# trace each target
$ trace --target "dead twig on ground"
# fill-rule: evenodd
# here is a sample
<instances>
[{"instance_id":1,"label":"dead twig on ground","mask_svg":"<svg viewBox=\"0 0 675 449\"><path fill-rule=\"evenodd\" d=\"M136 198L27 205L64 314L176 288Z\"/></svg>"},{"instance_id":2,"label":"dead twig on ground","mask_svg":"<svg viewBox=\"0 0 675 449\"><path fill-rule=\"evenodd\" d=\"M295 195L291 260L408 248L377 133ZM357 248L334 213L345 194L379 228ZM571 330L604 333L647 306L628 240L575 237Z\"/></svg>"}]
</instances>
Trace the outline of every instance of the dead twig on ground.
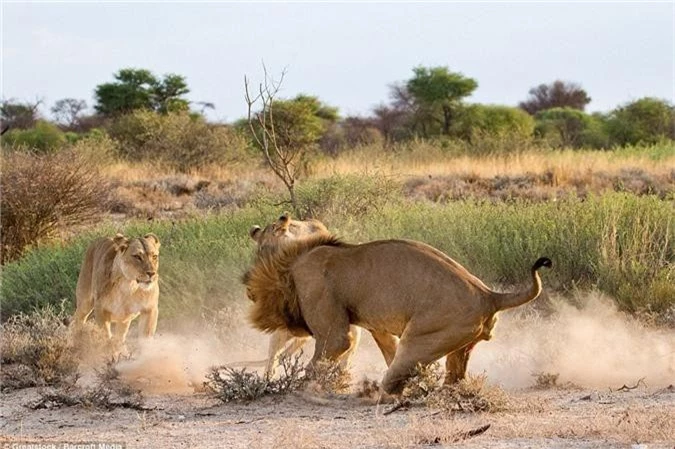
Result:
<instances>
[{"instance_id":1,"label":"dead twig on ground","mask_svg":"<svg viewBox=\"0 0 675 449\"><path fill-rule=\"evenodd\" d=\"M614 390L609 389L611 390L609 391L620 391L625 392L636 389L642 384L642 386L646 387L646 383L644 381L644 377L640 378L634 386L629 386L625 384L621 387Z\"/></svg>"}]
</instances>

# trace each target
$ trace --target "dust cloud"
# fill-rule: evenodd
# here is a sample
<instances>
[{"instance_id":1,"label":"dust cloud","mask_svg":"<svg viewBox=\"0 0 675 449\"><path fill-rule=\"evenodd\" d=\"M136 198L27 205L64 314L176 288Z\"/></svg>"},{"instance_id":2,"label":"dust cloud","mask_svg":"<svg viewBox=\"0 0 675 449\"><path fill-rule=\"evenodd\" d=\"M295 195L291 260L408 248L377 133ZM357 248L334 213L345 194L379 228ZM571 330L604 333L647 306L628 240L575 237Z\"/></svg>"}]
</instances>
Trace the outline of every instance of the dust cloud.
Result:
<instances>
[{"instance_id":1,"label":"dust cloud","mask_svg":"<svg viewBox=\"0 0 675 449\"><path fill-rule=\"evenodd\" d=\"M549 317L539 317L534 314L516 310L500 314L492 341L478 343L469 364L469 372L485 372L490 381L499 383L506 387L524 387L533 385L535 373L559 374L558 383L571 382L579 386L590 387L611 387L618 388L625 384L634 386L641 378L649 386L667 386L675 381L675 332L671 329L657 329L646 327L635 319L618 311L611 300L596 293L585 295L580 302L582 306L578 308L560 300L553 303L554 311Z\"/></svg>"},{"instance_id":2,"label":"dust cloud","mask_svg":"<svg viewBox=\"0 0 675 449\"><path fill-rule=\"evenodd\" d=\"M536 373L558 374L558 384L569 382L582 387L619 387L625 384L633 385L641 378L650 387L672 384L675 379L675 333L670 329L648 328L631 317L617 311L612 301L597 294L589 294L581 301L582 307L578 308L562 300L554 302L552 313L543 318L530 307L500 314L492 340L479 343L474 350L469 365L469 373L485 373L489 381L507 388L520 388L534 385ZM120 378L148 393L192 393L201 387L211 366L224 365L249 368L262 372L270 337L251 328L245 318L245 310L237 310L227 321L231 327L224 338L201 329L160 334L136 347L133 358L117 363ZM387 369L383 358L369 333L365 330L352 363L352 380L357 382L364 378L380 380ZM310 342L303 349L305 359L310 357L314 346Z\"/></svg>"}]
</instances>

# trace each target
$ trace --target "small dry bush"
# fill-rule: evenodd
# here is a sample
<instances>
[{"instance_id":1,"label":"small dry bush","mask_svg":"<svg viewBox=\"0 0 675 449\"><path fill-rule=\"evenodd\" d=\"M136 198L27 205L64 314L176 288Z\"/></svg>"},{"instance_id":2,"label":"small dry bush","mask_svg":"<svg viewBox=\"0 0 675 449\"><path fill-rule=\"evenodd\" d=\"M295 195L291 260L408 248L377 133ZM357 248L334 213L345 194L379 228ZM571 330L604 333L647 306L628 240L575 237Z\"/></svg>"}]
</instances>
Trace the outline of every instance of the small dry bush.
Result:
<instances>
[{"instance_id":1,"label":"small dry bush","mask_svg":"<svg viewBox=\"0 0 675 449\"><path fill-rule=\"evenodd\" d=\"M318 392L332 394L337 394L346 393L350 390L351 378L349 371L344 369L338 364L332 361L326 360L320 360L313 365L311 371L311 379L309 389Z\"/></svg>"},{"instance_id":2,"label":"small dry bush","mask_svg":"<svg viewBox=\"0 0 675 449\"><path fill-rule=\"evenodd\" d=\"M425 366L421 364L418 364L414 371L413 375L407 382L402 394L402 400L412 401L421 399L426 397L433 392L437 390L440 382L443 377L443 373L439 364L437 363L433 363Z\"/></svg>"},{"instance_id":3,"label":"small dry bush","mask_svg":"<svg viewBox=\"0 0 675 449\"><path fill-rule=\"evenodd\" d=\"M31 315L22 313L15 315L2 325L1 353L2 357L2 381L3 389L15 389L35 386L72 385L77 381L78 360L74 350L71 332L67 325L68 317L64 310L49 306Z\"/></svg>"},{"instance_id":4,"label":"small dry bush","mask_svg":"<svg viewBox=\"0 0 675 449\"><path fill-rule=\"evenodd\" d=\"M430 407L449 412L459 411L460 412L496 412L505 410L509 404L509 400L507 395L499 386L492 386L488 384L486 375L469 375L464 379L451 385L446 385L429 395L426 400L426 404Z\"/></svg>"},{"instance_id":5,"label":"small dry bush","mask_svg":"<svg viewBox=\"0 0 675 449\"><path fill-rule=\"evenodd\" d=\"M226 403L231 402L250 402L266 396L275 396L288 394L301 389L306 383L304 376L304 368L299 355L292 357L282 357L279 362L283 373L277 378L273 379L255 372L224 366L212 367L207 376L207 380L204 384L205 389L214 397Z\"/></svg>"},{"instance_id":6,"label":"small dry bush","mask_svg":"<svg viewBox=\"0 0 675 449\"><path fill-rule=\"evenodd\" d=\"M557 373L538 372L532 374L535 379L534 389L550 389L555 388L559 386L558 382L559 374Z\"/></svg>"},{"instance_id":7,"label":"small dry bush","mask_svg":"<svg viewBox=\"0 0 675 449\"><path fill-rule=\"evenodd\" d=\"M0 263L5 263L19 258L27 247L56 236L58 232L94 221L106 207L108 199L108 186L92 159L72 150L66 150L53 154L45 154L41 155L18 151L12 151L2 155L2 176L0 180L1 195L0 206L2 212L0 219L2 229Z\"/></svg>"},{"instance_id":8,"label":"small dry bush","mask_svg":"<svg viewBox=\"0 0 675 449\"><path fill-rule=\"evenodd\" d=\"M97 371L97 382L93 387L85 388L80 388L73 385L66 385L56 389L52 389L42 392L40 398L27 406L32 409L51 409L66 406L81 406L111 410L117 408L129 408L139 410L148 409L143 405L144 399L140 390L135 389L117 379L120 373L115 369L115 360L111 358L102 369Z\"/></svg>"}]
</instances>

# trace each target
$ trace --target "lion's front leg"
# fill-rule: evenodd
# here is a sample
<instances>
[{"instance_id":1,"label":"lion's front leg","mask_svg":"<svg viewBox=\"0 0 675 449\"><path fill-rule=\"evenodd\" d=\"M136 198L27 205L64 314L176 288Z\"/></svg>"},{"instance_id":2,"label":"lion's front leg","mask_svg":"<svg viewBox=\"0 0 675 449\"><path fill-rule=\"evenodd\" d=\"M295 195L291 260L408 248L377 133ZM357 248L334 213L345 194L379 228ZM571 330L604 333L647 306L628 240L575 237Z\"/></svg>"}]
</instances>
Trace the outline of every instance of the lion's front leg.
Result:
<instances>
[{"instance_id":1,"label":"lion's front leg","mask_svg":"<svg viewBox=\"0 0 675 449\"><path fill-rule=\"evenodd\" d=\"M139 320L139 335L146 338L149 338L155 335L157 325L158 317L158 309L159 308L155 307L150 309L142 311Z\"/></svg>"}]
</instances>

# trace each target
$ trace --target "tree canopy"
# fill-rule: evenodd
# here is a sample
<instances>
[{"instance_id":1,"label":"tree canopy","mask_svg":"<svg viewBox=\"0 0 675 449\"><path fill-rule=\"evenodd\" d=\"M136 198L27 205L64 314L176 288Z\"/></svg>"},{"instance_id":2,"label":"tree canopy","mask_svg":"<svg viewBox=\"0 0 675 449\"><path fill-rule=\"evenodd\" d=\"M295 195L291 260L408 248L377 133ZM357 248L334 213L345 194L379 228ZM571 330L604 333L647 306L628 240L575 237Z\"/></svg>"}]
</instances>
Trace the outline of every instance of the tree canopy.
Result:
<instances>
[{"instance_id":1,"label":"tree canopy","mask_svg":"<svg viewBox=\"0 0 675 449\"><path fill-rule=\"evenodd\" d=\"M131 112L138 109L147 109L162 113L184 111L188 109L189 102L181 96L190 93L184 77L176 74L166 74L161 80L148 70L128 68L119 71L114 75L115 81L98 85L95 90L96 103L94 107L98 113L108 116L113 116Z\"/></svg>"},{"instance_id":2,"label":"tree canopy","mask_svg":"<svg viewBox=\"0 0 675 449\"><path fill-rule=\"evenodd\" d=\"M413 69L414 75L406 84L407 91L413 98L419 113L429 116L438 117L443 127L443 134L450 134L450 130L455 111L462 99L472 94L478 86L477 81L457 72L450 72L447 67L426 67L418 66Z\"/></svg>"},{"instance_id":3,"label":"tree canopy","mask_svg":"<svg viewBox=\"0 0 675 449\"><path fill-rule=\"evenodd\" d=\"M532 115L544 110L554 108L568 108L577 109L583 111L585 107L591 100L585 90L575 83L567 82L557 80L549 84L542 84L529 90L529 96L527 100L519 104L518 106Z\"/></svg>"}]
</instances>

